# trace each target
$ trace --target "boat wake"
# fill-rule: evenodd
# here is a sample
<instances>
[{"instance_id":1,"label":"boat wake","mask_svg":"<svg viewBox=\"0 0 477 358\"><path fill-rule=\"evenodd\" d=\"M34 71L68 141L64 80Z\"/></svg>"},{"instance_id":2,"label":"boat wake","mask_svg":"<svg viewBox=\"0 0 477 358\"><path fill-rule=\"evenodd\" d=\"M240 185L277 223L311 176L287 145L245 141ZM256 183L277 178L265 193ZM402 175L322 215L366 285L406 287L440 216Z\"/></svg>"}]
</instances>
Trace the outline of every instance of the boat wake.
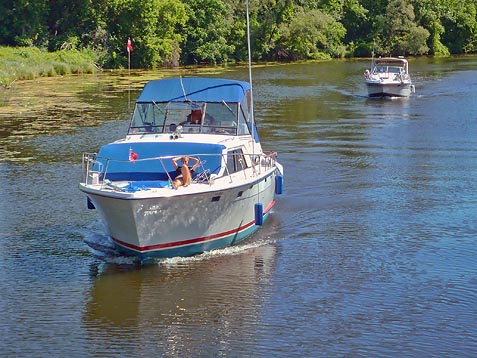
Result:
<instances>
[{"instance_id":1,"label":"boat wake","mask_svg":"<svg viewBox=\"0 0 477 358\"><path fill-rule=\"evenodd\" d=\"M111 239L107 236L102 234L96 233L91 233L85 235L83 240L92 256L93 256L107 263L115 264L120 265L136 265L140 263L140 259L136 257L132 256L127 256L120 252L115 246Z\"/></svg>"},{"instance_id":2,"label":"boat wake","mask_svg":"<svg viewBox=\"0 0 477 358\"><path fill-rule=\"evenodd\" d=\"M273 244L276 241L272 240L261 240L248 243L244 243L224 248L208 251L201 254L189 257L176 257L164 259L157 260L157 264L166 268L174 268L178 266L183 266L192 263L206 261L220 257L238 255L242 254L248 251L256 249L264 246Z\"/></svg>"},{"instance_id":3,"label":"boat wake","mask_svg":"<svg viewBox=\"0 0 477 358\"><path fill-rule=\"evenodd\" d=\"M367 95L359 94L346 90L339 88L335 87L331 87L330 86L329 91L332 92L340 94L345 97L360 98L365 98L369 97Z\"/></svg>"}]
</instances>

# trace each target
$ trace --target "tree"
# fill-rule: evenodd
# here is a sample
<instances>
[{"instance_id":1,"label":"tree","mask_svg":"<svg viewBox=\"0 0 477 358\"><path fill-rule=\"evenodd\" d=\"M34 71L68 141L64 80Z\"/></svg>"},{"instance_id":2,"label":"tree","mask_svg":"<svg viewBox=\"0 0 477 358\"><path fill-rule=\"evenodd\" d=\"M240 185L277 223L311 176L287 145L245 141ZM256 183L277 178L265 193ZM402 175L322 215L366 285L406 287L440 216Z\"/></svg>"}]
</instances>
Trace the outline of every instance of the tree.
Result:
<instances>
[{"instance_id":1,"label":"tree","mask_svg":"<svg viewBox=\"0 0 477 358\"><path fill-rule=\"evenodd\" d=\"M233 55L235 48L228 41L233 20L229 9L222 0L187 0L186 3L190 15L186 27L186 31L187 35L184 47L183 58L184 63L201 63L201 62L214 63L227 62Z\"/></svg>"},{"instance_id":2,"label":"tree","mask_svg":"<svg viewBox=\"0 0 477 358\"><path fill-rule=\"evenodd\" d=\"M386 13L378 18L378 28L377 45L376 49L378 54L385 55L391 54L400 55L404 55L408 54L417 55L426 54L429 50L426 43L429 36L429 32L421 26L415 25L415 16L413 6L405 0L390 0L386 8Z\"/></svg>"},{"instance_id":3,"label":"tree","mask_svg":"<svg viewBox=\"0 0 477 358\"><path fill-rule=\"evenodd\" d=\"M441 56L445 56L449 55L449 50L441 41L441 36L446 31L441 21L443 14L447 11L447 7L442 0L414 0L413 4L416 15L416 21L421 24L427 29L429 30L430 34L428 42L430 48L430 52L435 55Z\"/></svg>"},{"instance_id":4,"label":"tree","mask_svg":"<svg viewBox=\"0 0 477 358\"><path fill-rule=\"evenodd\" d=\"M81 35L89 32L95 27L93 23L94 21L91 15L92 5L92 0L58 0L49 2L49 11L46 23L50 34L48 46L52 51L64 48L69 49L77 49L81 44Z\"/></svg>"},{"instance_id":5,"label":"tree","mask_svg":"<svg viewBox=\"0 0 477 358\"><path fill-rule=\"evenodd\" d=\"M23 0L3 0L0 4L0 44L12 46L28 46L36 44L40 44L44 41L47 31L46 21L49 9L47 0L39 0L35 1Z\"/></svg>"},{"instance_id":6,"label":"tree","mask_svg":"<svg viewBox=\"0 0 477 358\"><path fill-rule=\"evenodd\" d=\"M343 9L343 13L341 18L343 26L346 28L346 36L344 40L348 43L352 41L358 41L362 38L363 34L370 33L371 27L368 21L368 16L369 10L363 7L359 0L348 0L350 1L345 1L345 5Z\"/></svg>"},{"instance_id":7,"label":"tree","mask_svg":"<svg viewBox=\"0 0 477 358\"><path fill-rule=\"evenodd\" d=\"M280 29L281 38L278 44L281 48L280 53L285 54L287 59L294 60L313 58L316 59L330 57L342 57L345 52L345 47L341 44L346 32L345 28L331 16L319 10L304 11L301 7L291 21L287 24L283 23Z\"/></svg>"},{"instance_id":8,"label":"tree","mask_svg":"<svg viewBox=\"0 0 477 358\"><path fill-rule=\"evenodd\" d=\"M466 1L451 1L443 18L442 23L446 30L442 36L442 40L449 49L451 53L467 53L477 51L477 4L475 0L468 0Z\"/></svg>"},{"instance_id":9,"label":"tree","mask_svg":"<svg viewBox=\"0 0 477 358\"><path fill-rule=\"evenodd\" d=\"M288 55L281 45L284 36L287 36L288 26L293 20L296 14L297 9L301 9L301 7L296 5L294 1L290 0L263 0L257 2L255 10L252 9L251 19L253 52L255 58L262 60L275 60L278 58L287 58Z\"/></svg>"},{"instance_id":10,"label":"tree","mask_svg":"<svg viewBox=\"0 0 477 358\"><path fill-rule=\"evenodd\" d=\"M126 49L125 44L128 37L132 38L134 45L132 60L133 66L143 68L155 68L160 65L167 64L173 64L180 53L181 43L183 41L182 30L187 20L186 10L181 0L115 0L108 3L105 15L107 22L107 30L114 44L113 51L113 60L121 54L125 54Z\"/></svg>"}]
</instances>

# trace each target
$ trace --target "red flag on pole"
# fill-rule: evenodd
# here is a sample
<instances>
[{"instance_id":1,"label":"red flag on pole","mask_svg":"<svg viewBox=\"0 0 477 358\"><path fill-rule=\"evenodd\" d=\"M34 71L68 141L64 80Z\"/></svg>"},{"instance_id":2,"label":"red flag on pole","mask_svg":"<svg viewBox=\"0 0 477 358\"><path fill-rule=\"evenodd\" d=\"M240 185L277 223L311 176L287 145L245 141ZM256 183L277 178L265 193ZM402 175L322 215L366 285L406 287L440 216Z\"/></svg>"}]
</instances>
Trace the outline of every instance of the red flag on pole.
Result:
<instances>
[{"instance_id":1,"label":"red flag on pole","mask_svg":"<svg viewBox=\"0 0 477 358\"><path fill-rule=\"evenodd\" d=\"M133 49L132 43L130 37L128 37L127 44L127 52L130 53Z\"/></svg>"}]
</instances>

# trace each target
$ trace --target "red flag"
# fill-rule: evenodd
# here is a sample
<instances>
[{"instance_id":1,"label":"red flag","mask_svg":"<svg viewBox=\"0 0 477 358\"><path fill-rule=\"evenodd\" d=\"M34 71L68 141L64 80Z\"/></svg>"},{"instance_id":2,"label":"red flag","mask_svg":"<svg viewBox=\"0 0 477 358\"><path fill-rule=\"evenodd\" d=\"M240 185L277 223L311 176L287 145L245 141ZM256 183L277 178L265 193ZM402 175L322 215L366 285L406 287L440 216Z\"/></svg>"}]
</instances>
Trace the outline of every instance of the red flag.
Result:
<instances>
[{"instance_id":1,"label":"red flag","mask_svg":"<svg viewBox=\"0 0 477 358\"><path fill-rule=\"evenodd\" d=\"M130 53L133 49L132 43L130 37L128 37L127 44L127 52Z\"/></svg>"},{"instance_id":2,"label":"red flag","mask_svg":"<svg viewBox=\"0 0 477 358\"><path fill-rule=\"evenodd\" d=\"M129 155L129 161L136 161L138 158L138 154L132 151L132 148L130 148Z\"/></svg>"}]
</instances>

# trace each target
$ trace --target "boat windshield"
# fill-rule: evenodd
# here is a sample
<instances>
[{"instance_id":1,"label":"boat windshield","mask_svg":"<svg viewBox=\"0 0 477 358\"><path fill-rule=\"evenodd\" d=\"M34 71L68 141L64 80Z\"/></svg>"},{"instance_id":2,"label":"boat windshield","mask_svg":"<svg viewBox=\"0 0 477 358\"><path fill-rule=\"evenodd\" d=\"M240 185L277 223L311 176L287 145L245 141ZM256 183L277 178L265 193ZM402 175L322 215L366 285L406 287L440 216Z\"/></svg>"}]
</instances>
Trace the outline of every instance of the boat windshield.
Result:
<instances>
[{"instance_id":1,"label":"boat windshield","mask_svg":"<svg viewBox=\"0 0 477 358\"><path fill-rule=\"evenodd\" d=\"M387 66L379 65L374 68L374 73L402 73L404 72L404 68L399 66Z\"/></svg>"},{"instance_id":2,"label":"boat windshield","mask_svg":"<svg viewBox=\"0 0 477 358\"><path fill-rule=\"evenodd\" d=\"M247 111L238 103L227 103L224 101L219 103L201 102L203 103L180 102L154 103L156 102L137 103L130 123L128 134L165 133L173 133L180 124L184 133L197 133L220 134L238 135L251 134L247 125Z\"/></svg>"}]
</instances>

